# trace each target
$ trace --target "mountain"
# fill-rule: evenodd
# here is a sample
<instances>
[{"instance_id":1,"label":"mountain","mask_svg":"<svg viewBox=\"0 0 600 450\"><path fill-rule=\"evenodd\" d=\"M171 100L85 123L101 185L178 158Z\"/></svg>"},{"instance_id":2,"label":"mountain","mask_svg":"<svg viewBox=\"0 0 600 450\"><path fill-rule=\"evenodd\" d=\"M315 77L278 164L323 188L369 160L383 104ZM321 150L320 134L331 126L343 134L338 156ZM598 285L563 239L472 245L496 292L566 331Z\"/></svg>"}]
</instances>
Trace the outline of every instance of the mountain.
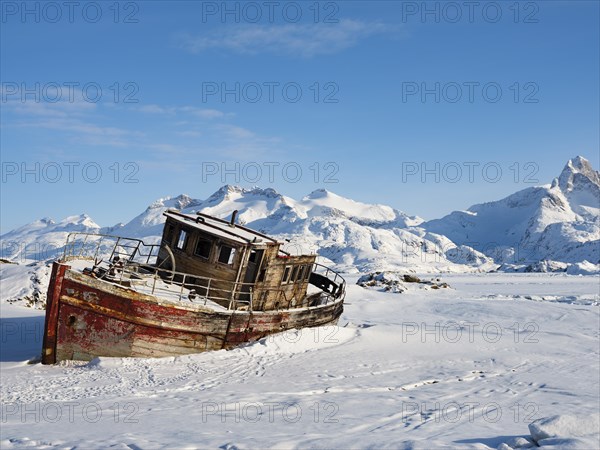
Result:
<instances>
[{"instance_id":1,"label":"mountain","mask_svg":"<svg viewBox=\"0 0 600 450\"><path fill-rule=\"evenodd\" d=\"M313 192L299 200L282 195L272 189L248 188L226 185L205 200L193 199L185 195L163 198L154 202L142 213L127 223L108 228L101 228L85 216L67 218L60 227L51 221L46 224L34 223L17 229L1 237L4 243L21 242L20 246L3 245L2 257L14 260L45 259L59 254L68 233L72 231L93 232L140 238L149 243L159 243L164 219L163 212L174 207L186 213L202 212L228 219L234 210L238 210L238 222L276 237L285 242L284 250L294 253L317 253L322 261L348 272L396 269L401 266L414 272L491 270L496 266L491 259L464 246L458 247L442 236L427 232L417 227L423 220L386 206L361 203L322 189ZM40 245L54 250L54 254L31 252Z\"/></svg>"},{"instance_id":2,"label":"mountain","mask_svg":"<svg viewBox=\"0 0 600 450\"><path fill-rule=\"evenodd\" d=\"M86 214L67 217L58 223L49 218L44 218L18 228L0 236L1 246L0 257L22 262L28 260L41 260L58 257L61 252L68 234L74 232L86 232L93 233L106 232L107 229L103 229L98 225Z\"/></svg>"},{"instance_id":3,"label":"mountain","mask_svg":"<svg viewBox=\"0 0 600 450\"><path fill-rule=\"evenodd\" d=\"M228 219L234 210L238 210L239 223L276 237L285 242L284 250L294 253L317 253L323 261L332 264L345 271L386 270L403 266L415 271L429 271L433 270L458 271L486 270L493 267L493 261L483 255L466 249L451 251L457 247L442 237L416 229L408 231L407 227L418 225L424 221L384 205L372 205L354 201L322 189L316 190L298 201L280 194L272 189L246 189L236 186L226 185L205 200L196 200L184 195L158 200L137 217L116 231L119 235L143 238L146 242L158 242L164 221L163 212L174 207L185 213L201 212ZM448 252L448 258L441 250Z\"/></svg>"},{"instance_id":4,"label":"mountain","mask_svg":"<svg viewBox=\"0 0 600 450\"><path fill-rule=\"evenodd\" d=\"M458 244L472 247L503 265L503 269L526 270L545 269L538 262L546 261L545 268L562 270L572 265L587 266L600 264L600 172L593 169L589 161L579 156L567 162L559 177L549 185L524 189L498 201L475 205L464 211L456 211L442 218L423 223L421 227L431 232L441 234Z\"/></svg>"},{"instance_id":5,"label":"mountain","mask_svg":"<svg viewBox=\"0 0 600 450\"><path fill-rule=\"evenodd\" d=\"M569 161L560 175L551 185L528 188L498 201L475 205L465 211L456 211L443 218L426 222L385 205L361 203L322 189L317 190L298 200L283 195L272 189L253 188L249 189L228 185L224 186L204 200L182 195L157 200L129 222L102 229L86 215L69 217L58 223L46 218L21 227L2 236L2 257L20 262L53 258L60 254L68 232L94 232L139 238L148 243L159 243L165 211L172 207L187 213L202 212L228 219L234 210L239 210L238 222L285 241L284 249L293 253L317 253L321 261L345 272L399 270L418 272L453 272L503 270L564 271L571 273L600 272L600 175L585 158L578 157Z\"/></svg>"}]
</instances>

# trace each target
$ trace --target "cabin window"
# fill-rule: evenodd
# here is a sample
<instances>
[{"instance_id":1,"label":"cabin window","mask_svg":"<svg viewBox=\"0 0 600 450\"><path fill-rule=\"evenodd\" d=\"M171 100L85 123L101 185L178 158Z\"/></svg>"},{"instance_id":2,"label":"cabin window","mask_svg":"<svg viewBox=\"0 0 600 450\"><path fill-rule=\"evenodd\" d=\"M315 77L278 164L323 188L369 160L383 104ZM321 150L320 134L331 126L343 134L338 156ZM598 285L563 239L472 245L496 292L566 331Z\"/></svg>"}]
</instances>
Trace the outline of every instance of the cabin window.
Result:
<instances>
[{"instance_id":1,"label":"cabin window","mask_svg":"<svg viewBox=\"0 0 600 450\"><path fill-rule=\"evenodd\" d=\"M306 266L305 276L305 280L309 280L311 272L311 266Z\"/></svg>"},{"instance_id":2,"label":"cabin window","mask_svg":"<svg viewBox=\"0 0 600 450\"><path fill-rule=\"evenodd\" d=\"M188 234L185 230L180 230L177 242L176 248L180 250L184 250L186 245Z\"/></svg>"},{"instance_id":3,"label":"cabin window","mask_svg":"<svg viewBox=\"0 0 600 450\"><path fill-rule=\"evenodd\" d=\"M291 270L291 266L286 266L288 267L285 267L282 279L282 283L287 283L289 280L289 278Z\"/></svg>"},{"instance_id":4,"label":"cabin window","mask_svg":"<svg viewBox=\"0 0 600 450\"><path fill-rule=\"evenodd\" d=\"M249 258L249 262L254 263L256 263L257 258L257 254L256 250L251 250Z\"/></svg>"},{"instance_id":5,"label":"cabin window","mask_svg":"<svg viewBox=\"0 0 600 450\"><path fill-rule=\"evenodd\" d=\"M210 252L212 247L212 243L211 241L207 239L199 238L195 248L195 255L203 258L208 259L210 255Z\"/></svg>"},{"instance_id":6,"label":"cabin window","mask_svg":"<svg viewBox=\"0 0 600 450\"><path fill-rule=\"evenodd\" d=\"M296 279L299 267L300 266L294 266L291 273L290 282L294 282Z\"/></svg>"},{"instance_id":7,"label":"cabin window","mask_svg":"<svg viewBox=\"0 0 600 450\"><path fill-rule=\"evenodd\" d=\"M299 267L298 274L296 280L298 281L302 281L304 278L304 273L306 266L302 265Z\"/></svg>"},{"instance_id":8,"label":"cabin window","mask_svg":"<svg viewBox=\"0 0 600 450\"><path fill-rule=\"evenodd\" d=\"M172 244L172 242L174 229L173 225L169 224L168 224L166 228L165 235L165 241L170 247Z\"/></svg>"},{"instance_id":9,"label":"cabin window","mask_svg":"<svg viewBox=\"0 0 600 450\"><path fill-rule=\"evenodd\" d=\"M220 263L231 265L233 262L235 255L236 249L232 247L224 245L222 245L220 249L220 251L218 261Z\"/></svg>"},{"instance_id":10,"label":"cabin window","mask_svg":"<svg viewBox=\"0 0 600 450\"><path fill-rule=\"evenodd\" d=\"M260 271L258 279L258 282L263 282L265 278L266 272L266 268L265 268Z\"/></svg>"}]
</instances>

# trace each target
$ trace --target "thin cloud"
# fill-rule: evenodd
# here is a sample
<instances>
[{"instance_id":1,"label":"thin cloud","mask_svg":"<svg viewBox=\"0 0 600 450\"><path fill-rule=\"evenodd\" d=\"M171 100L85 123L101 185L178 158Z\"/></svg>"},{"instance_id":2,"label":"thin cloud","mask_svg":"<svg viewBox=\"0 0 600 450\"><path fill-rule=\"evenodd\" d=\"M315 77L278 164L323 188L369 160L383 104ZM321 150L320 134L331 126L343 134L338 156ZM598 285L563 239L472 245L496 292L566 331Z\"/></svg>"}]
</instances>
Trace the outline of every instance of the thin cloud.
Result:
<instances>
[{"instance_id":1,"label":"thin cloud","mask_svg":"<svg viewBox=\"0 0 600 450\"><path fill-rule=\"evenodd\" d=\"M224 112L214 109L200 108L191 106L175 107L167 107L154 104L149 104L147 105L143 105L137 108L140 112L156 114L175 115L179 113L187 113L203 119L211 119L222 118L226 116Z\"/></svg>"},{"instance_id":2,"label":"thin cloud","mask_svg":"<svg viewBox=\"0 0 600 450\"><path fill-rule=\"evenodd\" d=\"M222 131L227 138L234 139L253 139L257 136L253 132L245 128L233 125L222 125L216 128Z\"/></svg>"},{"instance_id":3,"label":"thin cloud","mask_svg":"<svg viewBox=\"0 0 600 450\"><path fill-rule=\"evenodd\" d=\"M175 132L176 135L181 137L188 138L197 138L202 136L202 132L193 130L188 130L186 131L181 131Z\"/></svg>"},{"instance_id":4,"label":"thin cloud","mask_svg":"<svg viewBox=\"0 0 600 450\"><path fill-rule=\"evenodd\" d=\"M47 118L31 122L17 122L14 126L36 129L43 128L68 133L73 141L93 145L98 145L116 147L127 147L132 144L132 139L138 139L144 136L144 133L108 126L102 126L72 118Z\"/></svg>"},{"instance_id":5,"label":"thin cloud","mask_svg":"<svg viewBox=\"0 0 600 450\"><path fill-rule=\"evenodd\" d=\"M206 119L210 119L221 118L226 114L221 111L213 109L204 109L193 107L182 107L180 111L187 112L198 117Z\"/></svg>"},{"instance_id":6,"label":"thin cloud","mask_svg":"<svg viewBox=\"0 0 600 450\"><path fill-rule=\"evenodd\" d=\"M46 135L72 144L134 149L142 149L157 158L186 155L192 157L199 153L242 158L272 152L276 149L280 142L278 138L261 136L253 131L243 127L227 123L234 114L212 109L193 106L163 106L155 104L139 105L125 108L134 113L155 115L164 123L158 134L153 127L140 131L121 126L122 122L113 115L102 115L103 105L81 102L60 102L54 103L9 101L4 105L11 113L3 120L2 127L18 128L35 130L36 135L42 135L41 129L55 132ZM117 120L119 125L114 125Z\"/></svg>"},{"instance_id":7,"label":"thin cloud","mask_svg":"<svg viewBox=\"0 0 600 450\"><path fill-rule=\"evenodd\" d=\"M141 112L155 114L173 114L174 110L171 109L173 108L167 108L154 104L150 104L146 105L142 105L136 108Z\"/></svg>"},{"instance_id":8,"label":"thin cloud","mask_svg":"<svg viewBox=\"0 0 600 450\"><path fill-rule=\"evenodd\" d=\"M263 51L284 54L293 54L308 58L319 55L332 54L356 45L359 41L374 35L393 32L397 28L378 22L369 23L357 20L342 20L336 24L287 24L278 26L260 25L240 25L221 28L209 34L201 35L182 34L178 36L179 44L186 50L192 53L198 53L211 49L222 49L244 54L257 54Z\"/></svg>"},{"instance_id":9,"label":"thin cloud","mask_svg":"<svg viewBox=\"0 0 600 450\"><path fill-rule=\"evenodd\" d=\"M82 101L72 102L63 101L54 103L29 101L29 102L14 100L9 100L4 105L6 108L17 114L25 116L35 116L46 117L63 118L82 115L96 110L97 104Z\"/></svg>"}]
</instances>

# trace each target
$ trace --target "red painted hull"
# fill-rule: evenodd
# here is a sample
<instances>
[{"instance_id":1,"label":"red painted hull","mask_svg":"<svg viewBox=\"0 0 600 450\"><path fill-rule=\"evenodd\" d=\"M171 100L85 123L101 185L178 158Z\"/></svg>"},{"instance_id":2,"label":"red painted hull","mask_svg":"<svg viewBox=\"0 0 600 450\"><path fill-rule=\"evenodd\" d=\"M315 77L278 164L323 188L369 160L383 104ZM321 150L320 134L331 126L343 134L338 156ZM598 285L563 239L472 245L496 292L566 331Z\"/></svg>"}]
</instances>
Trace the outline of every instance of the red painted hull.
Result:
<instances>
[{"instance_id":1,"label":"red painted hull","mask_svg":"<svg viewBox=\"0 0 600 450\"><path fill-rule=\"evenodd\" d=\"M157 357L187 354L234 347L243 343L256 340L270 334L290 329L336 324L343 309L343 301L308 308L273 311L216 311L206 307L164 303L157 297L143 294L70 270L69 266L61 263L54 263L48 294L42 361L45 365L64 360L90 360L98 356L127 357Z\"/></svg>"}]
</instances>

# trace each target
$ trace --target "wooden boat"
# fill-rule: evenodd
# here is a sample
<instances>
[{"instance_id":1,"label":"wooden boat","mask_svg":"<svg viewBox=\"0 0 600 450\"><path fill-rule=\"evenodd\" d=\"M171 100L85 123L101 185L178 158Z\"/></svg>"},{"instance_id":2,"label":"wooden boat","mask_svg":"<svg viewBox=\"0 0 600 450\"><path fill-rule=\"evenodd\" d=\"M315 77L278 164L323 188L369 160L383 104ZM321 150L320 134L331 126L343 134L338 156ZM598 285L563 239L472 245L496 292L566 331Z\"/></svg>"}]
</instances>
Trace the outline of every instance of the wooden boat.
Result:
<instances>
[{"instance_id":1,"label":"wooden boat","mask_svg":"<svg viewBox=\"0 0 600 450\"><path fill-rule=\"evenodd\" d=\"M280 248L283 243L235 223L237 210L228 222L205 214L184 214L176 210L168 210L160 244L146 244L141 240L113 236L81 233L69 234L62 259L54 262L48 292L42 358L43 364L52 364L64 360L89 360L99 356L128 357L156 357L187 354L229 348L289 329L336 324L343 310L346 282L338 273L316 262L316 254L292 256Z\"/></svg>"}]
</instances>

